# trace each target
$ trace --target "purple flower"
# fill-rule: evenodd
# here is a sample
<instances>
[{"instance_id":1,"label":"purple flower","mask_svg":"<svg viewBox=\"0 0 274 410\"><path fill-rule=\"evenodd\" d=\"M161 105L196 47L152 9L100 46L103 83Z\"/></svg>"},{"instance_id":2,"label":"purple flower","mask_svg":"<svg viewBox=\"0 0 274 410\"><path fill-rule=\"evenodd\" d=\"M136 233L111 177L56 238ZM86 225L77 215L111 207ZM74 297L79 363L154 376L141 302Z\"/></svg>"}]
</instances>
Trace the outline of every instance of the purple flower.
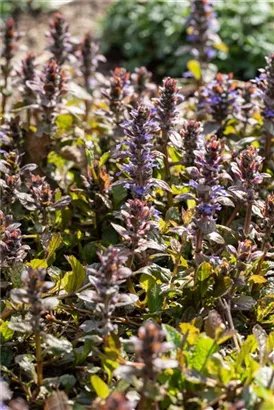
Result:
<instances>
[{"instance_id":1,"label":"purple flower","mask_svg":"<svg viewBox=\"0 0 274 410\"><path fill-rule=\"evenodd\" d=\"M43 72L33 81L28 81L27 84L30 89L37 93L40 101L40 105L42 109L42 114L45 125L49 128L45 133L50 134L55 130L54 124L54 120L56 115L56 111L58 104L60 104L62 100L62 96L66 93L67 89L67 78L64 71L57 63L54 59L50 59L46 65Z\"/></svg>"},{"instance_id":2,"label":"purple flower","mask_svg":"<svg viewBox=\"0 0 274 410\"><path fill-rule=\"evenodd\" d=\"M214 1L210 0L192 0L191 7L191 12L186 24L187 24L187 41L192 43L193 47L191 51L192 55L204 66L216 55L216 51L213 45L217 42L220 41L216 33L217 33L219 27L217 23L216 16L213 10Z\"/></svg>"},{"instance_id":3,"label":"purple flower","mask_svg":"<svg viewBox=\"0 0 274 410\"><path fill-rule=\"evenodd\" d=\"M20 227L22 225L19 223L13 223L11 214L6 216L1 210L0 213L0 239L1 237L0 246L0 258L1 266L12 266L16 262L22 262L26 256L29 249L29 246L22 244L22 239Z\"/></svg>"},{"instance_id":4,"label":"purple flower","mask_svg":"<svg viewBox=\"0 0 274 410\"><path fill-rule=\"evenodd\" d=\"M28 82L31 81L35 81L35 66L34 62L36 57L35 57L34 53L30 52L29 52L24 60L22 60L21 67L21 71L19 74L21 78L22 88L23 99L26 104L32 104L35 100L35 96L33 90L31 90L28 86Z\"/></svg>"},{"instance_id":5,"label":"purple flower","mask_svg":"<svg viewBox=\"0 0 274 410\"><path fill-rule=\"evenodd\" d=\"M142 66L143 67L135 68L134 72L131 76L132 83L134 87L135 92L139 95L141 96L144 91L146 90L148 82L151 79L152 73L147 70L146 67Z\"/></svg>"},{"instance_id":6,"label":"purple flower","mask_svg":"<svg viewBox=\"0 0 274 410\"><path fill-rule=\"evenodd\" d=\"M122 165L122 172L125 172L129 175L127 180L118 181L118 183L123 183L125 187L130 189L134 197L141 198L145 198L149 193L151 188L154 184L152 177L153 168L156 167L155 154L152 150L152 138L159 128L152 117L148 109L144 105L139 105L137 109L130 112L131 120L127 121L122 124L127 139L121 144L117 148L116 158L128 158L129 162ZM125 149L121 152L121 146L125 144Z\"/></svg>"},{"instance_id":7,"label":"purple flower","mask_svg":"<svg viewBox=\"0 0 274 410\"><path fill-rule=\"evenodd\" d=\"M121 218L122 218L124 227L116 224L113 224L114 229L117 231L122 238L125 244L126 248L130 250L134 254L139 254L149 248L148 234L156 227L155 219L156 221L158 216L157 212L151 204L146 202L139 199L129 199L122 208L121 213Z\"/></svg>"},{"instance_id":8,"label":"purple flower","mask_svg":"<svg viewBox=\"0 0 274 410\"><path fill-rule=\"evenodd\" d=\"M258 149L253 146L249 146L246 150L242 151L236 161L232 163L232 170L234 174L238 177L241 183L248 187L254 187L259 184L263 181L264 174L259 173L263 159L258 153Z\"/></svg>"},{"instance_id":9,"label":"purple flower","mask_svg":"<svg viewBox=\"0 0 274 410\"><path fill-rule=\"evenodd\" d=\"M99 46L94 42L91 34L87 33L84 37L80 45L79 56L81 63L80 69L83 75L86 88L90 93L93 88L94 78L99 62L105 62L106 60L103 55L98 54Z\"/></svg>"},{"instance_id":10,"label":"purple flower","mask_svg":"<svg viewBox=\"0 0 274 410\"><path fill-rule=\"evenodd\" d=\"M266 60L267 64L265 68L260 70L261 74L259 78L257 78L255 82L256 82L261 92L261 96L263 100L264 106L263 111L263 115L266 119L270 119L274 117L274 53L267 57Z\"/></svg>"},{"instance_id":11,"label":"purple flower","mask_svg":"<svg viewBox=\"0 0 274 410\"><path fill-rule=\"evenodd\" d=\"M203 149L199 151L195 151L195 164L197 167L197 181L189 181L189 186L195 187L197 205L195 209L195 213L193 219L193 223L191 227L191 233L194 239L196 256L202 253L202 243L204 235L209 235L216 231L216 221L215 216L217 212L221 210L221 198L227 196L227 192L219 183L219 181L222 176L222 168L223 156L221 155L223 147L221 142L217 138L216 136L212 136L207 140L205 141ZM200 261L199 256L197 260Z\"/></svg>"},{"instance_id":12,"label":"purple flower","mask_svg":"<svg viewBox=\"0 0 274 410\"><path fill-rule=\"evenodd\" d=\"M84 291L78 294L79 298L91 305L93 309L93 313L99 319L96 327L100 333L104 336L117 329L116 328L111 319L113 313L117 306L122 306L127 304L134 303L135 299L131 298L127 295L119 293L120 285L122 284L131 276L132 272L129 268L125 267L128 257L128 252L112 246L109 246L104 252L98 255L100 263L96 264L87 267L87 274L89 274L89 280L95 289Z\"/></svg>"},{"instance_id":13,"label":"purple flower","mask_svg":"<svg viewBox=\"0 0 274 410\"><path fill-rule=\"evenodd\" d=\"M45 35L49 38L50 44L48 48L52 53L56 61L61 66L67 59L72 50L72 48L68 25L61 13L56 13L53 18L49 23L50 27L50 31Z\"/></svg>"},{"instance_id":14,"label":"purple flower","mask_svg":"<svg viewBox=\"0 0 274 410\"><path fill-rule=\"evenodd\" d=\"M3 36L3 46L1 54L1 56L5 58L5 62L1 67L3 71L4 76L8 75L10 71L12 68L10 64L12 59L14 56L14 52L16 51L17 47L16 41L20 38L20 34L16 30L16 24L13 18L9 18L6 22L4 28L2 38Z\"/></svg>"},{"instance_id":15,"label":"purple flower","mask_svg":"<svg viewBox=\"0 0 274 410\"><path fill-rule=\"evenodd\" d=\"M132 335L127 343L129 348L135 353L136 357L135 363L126 364L122 366L125 372L125 374L138 376L142 378L143 382L142 391L146 391L150 392L152 388L155 392L155 384L158 374L164 369L178 366L177 360L171 360L166 358L162 358L163 354L168 352L173 348L173 344L165 341L166 334L154 321L148 320L138 329L138 337ZM119 368L117 370L119 373Z\"/></svg>"},{"instance_id":16,"label":"purple flower","mask_svg":"<svg viewBox=\"0 0 274 410\"><path fill-rule=\"evenodd\" d=\"M199 108L203 114L210 114L213 120L219 123L223 124L228 118L233 117L240 112L240 104L239 106L240 95L237 88L238 86L237 82L233 78L233 74L231 73L227 75L225 74L218 73L215 79L202 90L200 101L198 105Z\"/></svg>"},{"instance_id":17,"label":"purple flower","mask_svg":"<svg viewBox=\"0 0 274 410\"><path fill-rule=\"evenodd\" d=\"M162 132L161 135L161 139L159 138L158 144L162 152L165 153L164 149L169 139L170 134L177 122L179 112L176 108L177 105L183 101L183 97L179 94L176 80L169 77L163 81L163 85L160 89L160 94L159 98L155 99L154 117L156 121L157 121Z\"/></svg>"},{"instance_id":18,"label":"purple flower","mask_svg":"<svg viewBox=\"0 0 274 410\"><path fill-rule=\"evenodd\" d=\"M188 121L190 122L185 122L183 126L180 131L180 134L182 138L184 153L183 160L186 167L194 166L195 156L195 151L199 149L201 144L201 136L202 128L200 123L194 120Z\"/></svg>"},{"instance_id":19,"label":"purple flower","mask_svg":"<svg viewBox=\"0 0 274 410\"><path fill-rule=\"evenodd\" d=\"M123 112L125 108L125 100L132 92L132 88L130 82L130 73L126 71L126 69L122 67L116 67L111 73L110 83L109 88L102 94L107 98L109 107L111 112L115 118L116 125L121 122Z\"/></svg>"}]
</instances>

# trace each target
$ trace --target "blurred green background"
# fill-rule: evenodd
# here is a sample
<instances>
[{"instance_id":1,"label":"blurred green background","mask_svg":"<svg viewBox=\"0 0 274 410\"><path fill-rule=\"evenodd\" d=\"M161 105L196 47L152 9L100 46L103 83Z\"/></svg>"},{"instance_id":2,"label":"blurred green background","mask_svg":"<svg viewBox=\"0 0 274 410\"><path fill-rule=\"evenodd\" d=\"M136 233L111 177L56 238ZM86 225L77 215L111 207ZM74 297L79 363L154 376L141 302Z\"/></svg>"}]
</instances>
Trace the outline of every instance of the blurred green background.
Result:
<instances>
[{"instance_id":1,"label":"blurred green background","mask_svg":"<svg viewBox=\"0 0 274 410\"><path fill-rule=\"evenodd\" d=\"M99 4L103 12L104 18L97 21L97 32L102 44L102 52L106 54L112 65L123 65L128 69L132 71L135 67L145 65L158 77L166 75L181 77L186 70L186 63L192 57L185 51L178 53L186 44L186 27L185 22L190 10L190 0L115 0L108 6L109 0L82 0L78 1L64 0L1 0L1 19L12 14L16 16L22 13L28 13L34 15L38 13L46 13L58 7L62 12L62 5L69 3L84 4L92 7ZM246 80L255 76L258 68L265 65L265 56L274 51L274 0L255 1L237 0L217 0L215 8L220 27L219 34L223 42L229 48L227 53L220 51L213 63L217 65L218 70L224 72L234 72L237 78ZM71 26L75 25L75 21L68 21ZM94 13L94 20L98 19Z\"/></svg>"},{"instance_id":2,"label":"blurred green background","mask_svg":"<svg viewBox=\"0 0 274 410\"><path fill-rule=\"evenodd\" d=\"M103 23L102 35L103 41L103 51L110 56L118 56L126 67L131 70L136 66L145 65L158 74L180 77L186 69L186 62L191 58L187 53L177 56L177 50L186 44L186 35L185 20L189 12L190 1L154 0L117 0L110 7ZM254 77L258 68L265 65L264 57L274 51L274 0L255 1L235 0L217 0L215 9L220 26L219 34L224 43L228 48L228 54L220 52L214 62L217 66L219 71L228 72L233 71L238 78L243 79Z\"/></svg>"}]
</instances>

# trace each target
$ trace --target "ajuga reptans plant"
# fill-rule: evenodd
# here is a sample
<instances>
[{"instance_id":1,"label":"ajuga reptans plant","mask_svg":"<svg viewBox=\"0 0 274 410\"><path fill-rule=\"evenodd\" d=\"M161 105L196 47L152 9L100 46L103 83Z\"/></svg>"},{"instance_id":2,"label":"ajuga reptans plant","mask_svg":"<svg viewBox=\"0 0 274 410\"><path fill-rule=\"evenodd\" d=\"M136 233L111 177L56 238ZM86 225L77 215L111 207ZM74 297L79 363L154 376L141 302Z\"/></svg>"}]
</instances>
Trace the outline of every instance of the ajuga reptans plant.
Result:
<instances>
[{"instance_id":1,"label":"ajuga reptans plant","mask_svg":"<svg viewBox=\"0 0 274 410\"><path fill-rule=\"evenodd\" d=\"M271 145L273 55L268 58L266 67L257 81L238 81L232 74L218 73L211 83L207 76L213 64L211 59L216 37L213 3L209 1L193 1L188 33L196 61L188 65L202 74L199 78L155 78L156 67L138 67L130 72L120 66L114 68L111 55L108 67L101 65L100 39L85 33L93 27L71 21L70 12L76 19L74 2L62 8L64 15L52 15L47 51L28 46L24 36L19 54L18 33L23 15L17 22L10 20L3 25L4 38L1 56L2 76L0 84L3 90L0 135L0 185L1 197L0 230L1 293L0 314L1 358L0 407L40 410L45 409L159 410L246 409L266 410L273 407L274 351L273 243L274 209ZM71 38L67 24L77 36ZM127 46L131 46L131 38L124 38ZM87 9L83 2L81 12Z\"/></svg>"}]
</instances>

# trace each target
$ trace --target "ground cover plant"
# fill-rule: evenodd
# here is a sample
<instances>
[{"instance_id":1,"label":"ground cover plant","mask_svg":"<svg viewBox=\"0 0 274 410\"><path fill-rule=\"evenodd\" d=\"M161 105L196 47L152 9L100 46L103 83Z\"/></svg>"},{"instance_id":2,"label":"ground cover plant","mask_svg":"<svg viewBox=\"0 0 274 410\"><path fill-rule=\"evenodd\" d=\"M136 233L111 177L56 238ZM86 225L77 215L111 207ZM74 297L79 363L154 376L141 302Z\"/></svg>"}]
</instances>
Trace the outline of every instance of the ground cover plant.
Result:
<instances>
[{"instance_id":1,"label":"ground cover plant","mask_svg":"<svg viewBox=\"0 0 274 410\"><path fill-rule=\"evenodd\" d=\"M210 69L216 31L212 29L213 5L209 0L194 0L189 20L187 45L192 55L186 75L190 86L184 87L185 80L165 77L159 85L152 82L152 74L143 65L130 72L119 66L105 76L100 71L106 60L100 53L100 47L89 32L81 39L73 38L64 16L60 12L50 18L47 49L39 56L25 50L23 58L16 58L25 38L12 18L6 21L2 29L1 78L1 210L0 214L1 250L1 359L0 410L12 409L197 410L271 410L274 398L274 274L273 231L274 227L273 152L274 118L274 54L270 54L257 77L247 82L236 81L231 73L212 73Z\"/></svg>"}]
</instances>

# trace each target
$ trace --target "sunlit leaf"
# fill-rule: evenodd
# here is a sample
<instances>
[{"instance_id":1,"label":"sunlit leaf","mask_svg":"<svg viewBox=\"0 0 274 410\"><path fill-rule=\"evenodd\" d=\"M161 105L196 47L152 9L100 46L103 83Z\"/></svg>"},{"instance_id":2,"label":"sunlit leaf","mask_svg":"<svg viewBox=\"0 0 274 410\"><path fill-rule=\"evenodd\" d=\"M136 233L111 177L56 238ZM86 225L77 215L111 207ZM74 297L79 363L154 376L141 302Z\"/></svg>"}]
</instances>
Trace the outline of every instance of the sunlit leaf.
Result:
<instances>
[{"instance_id":1,"label":"sunlit leaf","mask_svg":"<svg viewBox=\"0 0 274 410\"><path fill-rule=\"evenodd\" d=\"M96 375L92 375L91 378L91 383L97 395L98 396L104 399L108 396L110 392L108 387L106 383L98 376Z\"/></svg>"}]
</instances>

